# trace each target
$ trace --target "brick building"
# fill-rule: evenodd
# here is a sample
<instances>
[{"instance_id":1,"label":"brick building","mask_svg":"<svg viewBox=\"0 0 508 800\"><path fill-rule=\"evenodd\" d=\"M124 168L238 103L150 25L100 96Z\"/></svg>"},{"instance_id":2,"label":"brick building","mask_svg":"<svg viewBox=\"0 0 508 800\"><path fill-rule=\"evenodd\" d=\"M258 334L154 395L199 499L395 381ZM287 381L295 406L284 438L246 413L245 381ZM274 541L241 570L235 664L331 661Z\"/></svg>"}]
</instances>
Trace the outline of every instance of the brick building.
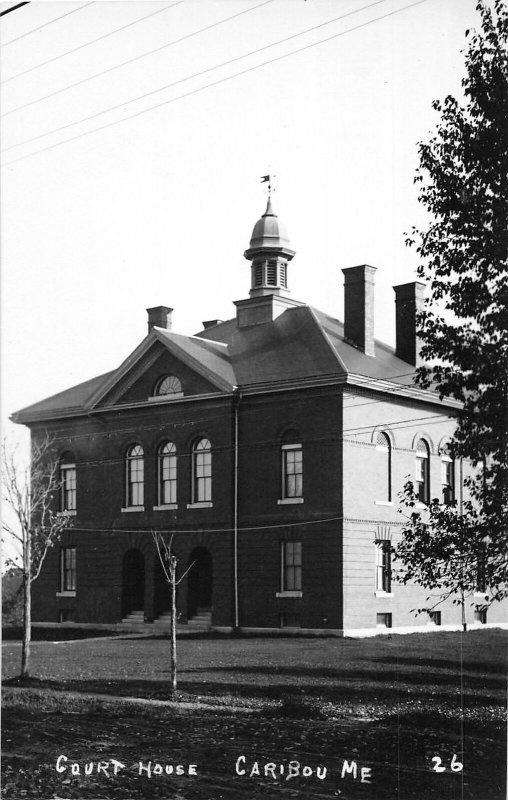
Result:
<instances>
[{"instance_id":1,"label":"brick building","mask_svg":"<svg viewBox=\"0 0 508 800\"><path fill-rule=\"evenodd\" d=\"M148 335L118 368L15 413L12 420L28 425L35 437L48 431L58 448L62 479L61 508L74 518L60 545L51 550L32 592L35 621L113 624L129 618L150 624L166 618L169 601L151 530L171 532L180 572L193 565L179 587L177 600L182 623L198 618L218 629L286 629L363 635L390 630L421 630L431 625L460 628L460 609L447 601L433 617L415 616L411 610L423 604L426 593L417 587L397 585L391 575L389 545L401 527L396 498L407 476L414 476L422 499L455 496L461 503L464 465L449 460L446 444L453 431L456 404L412 385L418 353L414 319L422 299L423 285L410 283L395 287L396 349L374 339L374 267L363 265L345 269L345 323L289 297L288 274L294 253L269 199L266 211L256 224L245 257L252 264L250 297L236 302L236 316L229 321L209 320L195 337L172 332L170 307L148 308ZM474 610L474 597L467 613L472 624L495 624L503 619L501 606L489 610L489 619Z\"/></svg>"}]
</instances>

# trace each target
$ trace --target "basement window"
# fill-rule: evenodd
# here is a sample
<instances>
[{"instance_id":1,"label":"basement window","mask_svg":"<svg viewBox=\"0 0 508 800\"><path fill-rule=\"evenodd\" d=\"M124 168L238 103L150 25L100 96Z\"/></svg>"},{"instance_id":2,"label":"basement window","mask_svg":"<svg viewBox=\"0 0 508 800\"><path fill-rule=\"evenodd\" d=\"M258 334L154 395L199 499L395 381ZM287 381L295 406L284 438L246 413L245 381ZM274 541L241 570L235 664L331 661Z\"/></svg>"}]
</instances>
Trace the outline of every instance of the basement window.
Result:
<instances>
[{"instance_id":1,"label":"basement window","mask_svg":"<svg viewBox=\"0 0 508 800\"><path fill-rule=\"evenodd\" d=\"M282 613L280 616L280 628L300 628L301 626L300 616L298 614L286 613Z\"/></svg>"},{"instance_id":2,"label":"basement window","mask_svg":"<svg viewBox=\"0 0 508 800\"><path fill-rule=\"evenodd\" d=\"M58 613L58 623L75 622L75 609L61 609Z\"/></svg>"},{"instance_id":3,"label":"basement window","mask_svg":"<svg viewBox=\"0 0 508 800\"><path fill-rule=\"evenodd\" d=\"M436 625L437 626L441 626L442 622L442 612L440 611L433 611L429 612L429 618L430 624Z\"/></svg>"},{"instance_id":4,"label":"basement window","mask_svg":"<svg viewBox=\"0 0 508 800\"><path fill-rule=\"evenodd\" d=\"M482 624L487 624L487 609L479 607L476 607L474 614L474 618L475 622Z\"/></svg>"},{"instance_id":5,"label":"basement window","mask_svg":"<svg viewBox=\"0 0 508 800\"><path fill-rule=\"evenodd\" d=\"M376 627L381 628L392 628L392 613L383 613L376 614Z\"/></svg>"}]
</instances>

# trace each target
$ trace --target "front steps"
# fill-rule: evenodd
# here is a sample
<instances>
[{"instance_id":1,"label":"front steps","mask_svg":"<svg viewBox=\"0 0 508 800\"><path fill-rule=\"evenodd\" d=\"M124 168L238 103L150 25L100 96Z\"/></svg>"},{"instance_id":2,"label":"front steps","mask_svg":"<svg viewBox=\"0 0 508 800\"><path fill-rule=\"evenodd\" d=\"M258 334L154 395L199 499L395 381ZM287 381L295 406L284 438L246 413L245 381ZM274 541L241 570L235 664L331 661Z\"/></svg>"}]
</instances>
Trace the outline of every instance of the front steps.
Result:
<instances>
[{"instance_id":1,"label":"front steps","mask_svg":"<svg viewBox=\"0 0 508 800\"><path fill-rule=\"evenodd\" d=\"M121 629L145 633L151 630L155 632L169 632L171 625L171 615L169 611L165 611L152 623L145 622L144 611L133 611L121 620ZM177 623L177 632L195 633L206 631L211 629L212 619L212 611L208 608L198 608L197 613L185 623Z\"/></svg>"},{"instance_id":2,"label":"front steps","mask_svg":"<svg viewBox=\"0 0 508 800\"><path fill-rule=\"evenodd\" d=\"M140 610L141 611L132 611L125 617L121 621L122 624L134 627L144 626L145 622L144 611Z\"/></svg>"},{"instance_id":3,"label":"front steps","mask_svg":"<svg viewBox=\"0 0 508 800\"><path fill-rule=\"evenodd\" d=\"M198 608L197 613L193 617L188 620L186 628L187 630L200 631L208 630L211 628L212 620L212 611L208 608Z\"/></svg>"}]
</instances>

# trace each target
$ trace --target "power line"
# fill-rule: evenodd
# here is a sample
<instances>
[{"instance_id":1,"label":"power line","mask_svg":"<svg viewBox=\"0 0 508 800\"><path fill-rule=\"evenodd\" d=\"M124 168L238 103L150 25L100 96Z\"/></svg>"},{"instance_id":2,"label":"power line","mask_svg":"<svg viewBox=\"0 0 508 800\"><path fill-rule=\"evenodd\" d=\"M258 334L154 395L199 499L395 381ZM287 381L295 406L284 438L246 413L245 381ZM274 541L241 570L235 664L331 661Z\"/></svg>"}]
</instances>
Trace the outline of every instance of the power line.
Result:
<instances>
[{"instance_id":1,"label":"power line","mask_svg":"<svg viewBox=\"0 0 508 800\"><path fill-rule=\"evenodd\" d=\"M208 73L232 64L299 37L319 28L324 27L353 14L385 1L386 0L375 0L375 2L356 10L290 36L228 60L162 86L131 99L107 108L94 114L79 119L75 121L40 134L6 148L0 152L5 152L61 131L119 109L143 99L154 95L187 81L200 77Z\"/></svg>"},{"instance_id":2,"label":"power line","mask_svg":"<svg viewBox=\"0 0 508 800\"><path fill-rule=\"evenodd\" d=\"M40 25L36 28L25 33L1 45L5 47L27 36L39 31L48 26L72 14L82 10L87 7L93 4L93 0L92 1L71 10L60 16ZM7 11L1 13L8 13L8 11L15 9L10 9ZM18 8L20 6L16 6L13 8ZM22 3L19 5L23 5L26 3Z\"/></svg>"},{"instance_id":3,"label":"power line","mask_svg":"<svg viewBox=\"0 0 508 800\"><path fill-rule=\"evenodd\" d=\"M184 422L170 422L153 425L140 425L96 433L84 432L78 434L57 436L53 437L52 442L71 442L77 439L99 439L105 436L113 438L130 435L139 443L148 432L159 431L165 436L165 440L171 437L175 438L175 434L179 430L186 427L192 427L194 436L204 435L209 424L218 419L224 419L224 414L212 417L202 418L194 418ZM356 426L349 428L344 428L332 437L324 435L316 437L302 437L302 444L312 444L319 443L329 445L339 444L345 434L358 434L367 433L375 429L395 431L415 426L421 428L423 422L426 426L453 421L447 414L434 414L416 418L407 418L395 421L377 421L365 426ZM244 443L239 442L239 448L251 450L281 445L282 439L278 437ZM78 462L81 464L96 465L107 463L118 463L123 460L123 456L90 460ZM223 452L231 452L234 448L230 445L212 445L212 451L216 453ZM177 456L187 458L192 454L193 450L187 450L177 449ZM303 406L306 401L299 401L298 405ZM249 413L256 413L252 408Z\"/></svg>"},{"instance_id":4,"label":"power line","mask_svg":"<svg viewBox=\"0 0 508 800\"><path fill-rule=\"evenodd\" d=\"M96 38L62 54L58 55L5 79L2 83L5 84L38 68L51 63L63 57L74 53L97 42L105 39L128 28L184 2L184 0L178 0L171 4L148 14L106 34L104 34ZM93 3L89 3L85 5L90 5ZM75 11L81 9L74 9ZM80 7L84 8L85 6Z\"/></svg>"},{"instance_id":5,"label":"power line","mask_svg":"<svg viewBox=\"0 0 508 800\"><path fill-rule=\"evenodd\" d=\"M225 18L179 38L113 66L100 72L96 73L81 80L63 87L40 98L35 99L8 111L1 115L3 117L53 97L59 94L81 85L96 78L112 72L118 69L159 52L232 20L243 15L256 10L274 1L275 0L263 0L265 1L257 5L241 11L229 17Z\"/></svg>"},{"instance_id":6,"label":"power line","mask_svg":"<svg viewBox=\"0 0 508 800\"><path fill-rule=\"evenodd\" d=\"M11 7L0 12L0 17L12 12L24 6L25 5L29 4L29 0L25 0L25 2L21 2Z\"/></svg>"},{"instance_id":7,"label":"power line","mask_svg":"<svg viewBox=\"0 0 508 800\"><path fill-rule=\"evenodd\" d=\"M157 528L156 526L144 527L138 527L134 529L118 528L111 527L91 528L75 527L73 526L66 529L67 532L116 533L151 533L153 529L156 533L172 533L176 534L203 533L223 533L234 532L235 528L207 528L201 527L197 529L183 529L179 530L172 528ZM248 526L236 528L239 532L244 531L267 530L278 528L290 528L299 526L318 524L334 521L340 521L344 518L341 516L337 516L305 521L296 521L288 523L278 523L270 525L258 526Z\"/></svg>"},{"instance_id":8,"label":"power line","mask_svg":"<svg viewBox=\"0 0 508 800\"><path fill-rule=\"evenodd\" d=\"M138 117L144 114L198 93L249 73L260 68L282 60L311 48L338 38L406 10L424 3L429 0L418 0L413 3L391 12L358 25L352 28L284 54L239 72L185 93L175 98L170 99L121 119L113 121L94 129L81 133L62 141L4 163L5 167L63 145ZM63 126L65 128L70 126Z\"/></svg>"}]
</instances>

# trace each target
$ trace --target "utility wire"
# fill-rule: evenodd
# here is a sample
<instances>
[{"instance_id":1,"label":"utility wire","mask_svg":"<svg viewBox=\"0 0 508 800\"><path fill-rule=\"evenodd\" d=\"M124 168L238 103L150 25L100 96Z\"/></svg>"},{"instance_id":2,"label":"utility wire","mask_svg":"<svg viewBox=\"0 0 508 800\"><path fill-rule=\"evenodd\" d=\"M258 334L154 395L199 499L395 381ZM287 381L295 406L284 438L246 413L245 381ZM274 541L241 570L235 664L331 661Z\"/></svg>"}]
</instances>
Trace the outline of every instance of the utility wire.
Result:
<instances>
[{"instance_id":1,"label":"utility wire","mask_svg":"<svg viewBox=\"0 0 508 800\"><path fill-rule=\"evenodd\" d=\"M71 435L54 436L52 442L69 442L79 439L98 439L106 435L113 439L121 435L125 437L130 434L139 440L152 431L159 431L165 433L165 441L179 429L192 426L197 436L204 435L207 427L211 423L211 418L193 419L180 423L165 423L147 426L136 426L104 432L98 432L91 434L87 432ZM344 438L344 434L363 434L375 429L395 431L415 426L421 428L423 422L427 426L437 424L442 424L453 420L447 415L430 415L418 418L408 418L394 422L378 422L368 425L342 429L335 434L333 438L324 436L316 437L302 437L303 444L317 444L336 445ZM278 437L244 444L240 443L238 448L252 450L281 445L282 439ZM109 463L118 463L123 460L123 456L97 459L90 459L86 461L79 460L78 464L98 465ZM212 445L212 452L231 452L234 448L230 445ZM183 458L191 457L193 450L182 450L178 449L176 455ZM224 415L218 415L214 419L224 419ZM197 431L200 426L202 431ZM364 444L369 442L360 442Z\"/></svg>"},{"instance_id":2,"label":"utility wire","mask_svg":"<svg viewBox=\"0 0 508 800\"><path fill-rule=\"evenodd\" d=\"M0 12L0 17L19 9L25 5L29 4L29 0L24 1L26 2L21 2L11 7Z\"/></svg>"},{"instance_id":3,"label":"utility wire","mask_svg":"<svg viewBox=\"0 0 508 800\"><path fill-rule=\"evenodd\" d=\"M77 125L97 118L103 115L127 106L138 101L157 94L168 89L211 72L242 60L306 34L318 28L327 26L355 13L362 11L385 1L386 0L375 0L375 2L356 10L295 34L262 47L207 68L199 72L184 77L153 90L90 115L79 119L67 124L45 132L3 149L1 152L5 152Z\"/></svg>"},{"instance_id":4,"label":"utility wire","mask_svg":"<svg viewBox=\"0 0 508 800\"><path fill-rule=\"evenodd\" d=\"M184 534L209 532L218 533L234 532L235 528L213 528L185 529L177 530L173 528L155 528L153 525L145 528L139 527L132 529L128 529L120 527L85 528L72 526L67 529L67 532L81 532L102 533L106 532L115 533L135 533L142 532L150 533L155 529L157 533L180 533ZM264 530L302 526L342 520L343 516L337 516L305 521L296 521L288 523L278 523L270 525L258 526L248 526L235 529L241 531Z\"/></svg>"},{"instance_id":5,"label":"utility wire","mask_svg":"<svg viewBox=\"0 0 508 800\"><path fill-rule=\"evenodd\" d=\"M353 27L347 30L310 44L248 68L242 71L197 88L174 98L172 98L123 118L106 124L94 129L81 133L69 138L7 162L3 166L10 165L71 142L138 117L144 114L198 93L249 73L260 68L282 60L311 48L343 36L406 10L424 3L429 0L418 0L413 3L396 10ZM68 126L64 126L60 130Z\"/></svg>"},{"instance_id":6,"label":"utility wire","mask_svg":"<svg viewBox=\"0 0 508 800\"><path fill-rule=\"evenodd\" d=\"M72 14L82 10L87 7L93 4L93 0L92 1L73 9L62 15L38 26L38 27L23 34L2 44L1 47L6 47L11 44L27 36L37 32L50 25ZM24 3L19 4L24 6ZM15 9L9 9L9 11ZM13 8L20 7L17 6ZM9 12L2 12L7 13Z\"/></svg>"},{"instance_id":7,"label":"utility wire","mask_svg":"<svg viewBox=\"0 0 508 800\"><path fill-rule=\"evenodd\" d=\"M171 4L148 14L106 34L101 35L95 39L85 43L64 53L49 59L14 75L2 81L3 85L14 79L29 73L38 68L54 62L63 57L79 51L84 48L96 43L128 28L184 2L184 0L178 0ZM91 3L86 4L91 6ZM84 8L85 6L80 7Z\"/></svg>"},{"instance_id":8,"label":"utility wire","mask_svg":"<svg viewBox=\"0 0 508 800\"><path fill-rule=\"evenodd\" d=\"M54 91L42 97L35 99L8 111L1 115L3 117L41 102L85 83L96 78L110 73L116 70L159 52L232 20L243 15L256 10L274 1L275 0L267 0L257 5L241 11L231 16L202 28L165 44L161 46L141 54L118 64Z\"/></svg>"}]
</instances>

